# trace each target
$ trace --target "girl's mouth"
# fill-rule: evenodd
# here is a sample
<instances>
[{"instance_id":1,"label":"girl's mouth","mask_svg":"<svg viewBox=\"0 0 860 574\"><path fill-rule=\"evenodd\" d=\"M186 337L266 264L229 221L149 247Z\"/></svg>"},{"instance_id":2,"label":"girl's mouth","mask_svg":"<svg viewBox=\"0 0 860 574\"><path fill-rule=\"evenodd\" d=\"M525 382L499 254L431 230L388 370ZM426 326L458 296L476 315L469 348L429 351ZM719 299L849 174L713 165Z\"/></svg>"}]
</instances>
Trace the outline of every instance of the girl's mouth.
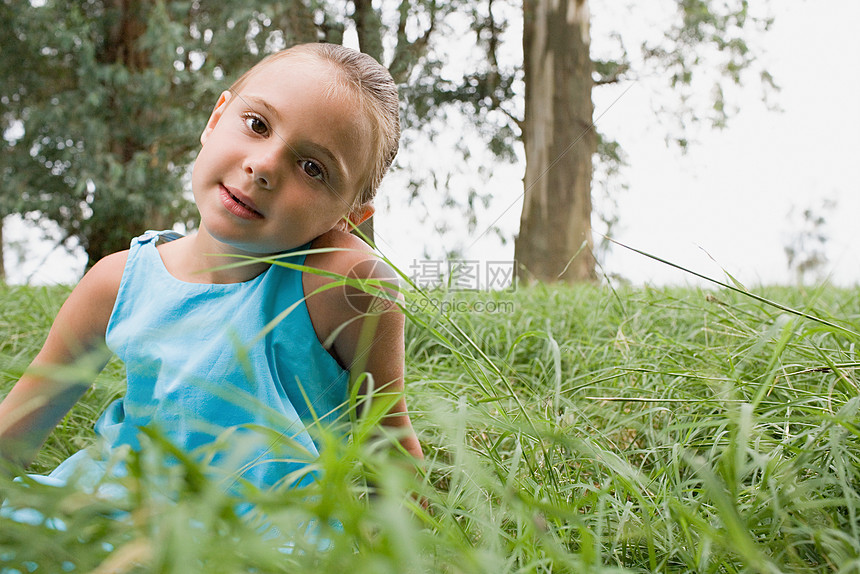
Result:
<instances>
[{"instance_id":1,"label":"girl's mouth","mask_svg":"<svg viewBox=\"0 0 860 574\"><path fill-rule=\"evenodd\" d=\"M251 200L238 192L229 189L222 185L220 197L222 202L228 211L240 218L245 219L264 219L263 215L257 211Z\"/></svg>"}]
</instances>

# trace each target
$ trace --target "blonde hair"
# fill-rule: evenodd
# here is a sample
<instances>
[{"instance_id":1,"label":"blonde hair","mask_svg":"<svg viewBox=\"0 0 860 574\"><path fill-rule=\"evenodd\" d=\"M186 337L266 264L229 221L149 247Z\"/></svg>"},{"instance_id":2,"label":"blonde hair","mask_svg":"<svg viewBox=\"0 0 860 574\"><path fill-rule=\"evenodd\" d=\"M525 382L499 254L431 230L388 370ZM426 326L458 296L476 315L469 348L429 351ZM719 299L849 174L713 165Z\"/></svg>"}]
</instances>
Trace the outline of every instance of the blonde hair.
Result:
<instances>
[{"instance_id":1,"label":"blonde hair","mask_svg":"<svg viewBox=\"0 0 860 574\"><path fill-rule=\"evenodd\" d=\"M294 46L267 56L242 75L230 88L231 92L238 93L251 76L265 66L288 57L301 56L311 56L332 64L341 73L332 78L329 94L334 94L343 88L349 89L358 99L363 111L372 120L374 135L373 164L359 192L354 209L366 205L372 201L383 178L398 152L400 135L399 100L397 88L388 70L369 55L337 44L321 43L308 43Z\"/></svg>"}]
</instances>

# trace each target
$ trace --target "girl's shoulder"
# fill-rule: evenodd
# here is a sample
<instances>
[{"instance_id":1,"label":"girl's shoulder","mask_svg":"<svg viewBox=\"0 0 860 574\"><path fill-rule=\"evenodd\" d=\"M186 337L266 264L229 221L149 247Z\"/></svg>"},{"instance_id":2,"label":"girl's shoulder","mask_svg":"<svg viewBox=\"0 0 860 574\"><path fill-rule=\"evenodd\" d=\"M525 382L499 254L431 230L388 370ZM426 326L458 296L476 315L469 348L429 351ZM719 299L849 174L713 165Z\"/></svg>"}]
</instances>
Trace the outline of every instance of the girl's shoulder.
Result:
<instances>
[{"instance_id":1,"label":"girl's shoulder","mask_svg":"<svg viewBox=\"0 0 860 574\"><path fill-rule=\"evenodd\" d=\"M128 250L107 256L95 264L84 276L63 304L54 321L44 345L33 364L48 365L59 365L70 364L83 353L103 346L107 326L115 304L128 254Z\"/></svg>"},{"instance_id":2,"label":"girl's shoulder","mask_svg":"<svg viewBox=\"0 0 860 574\"><path fill-rule=\"evenodd\" d=\"M373 279L398 284L397 274L368 244L352 234L337 230L332 230L313 240L310 249L322 251L309 254L305 260L305 266L322 271L318 274L307 271L303 275L303 283L305 294L309 294L315 289L339 278L345 278L355 280ZM346 284L343 289L329 289L335 296L343 299L345 303L355 304L352 299L355 289Z\"/></svg>"},{"instance_id":3,"label":"girl's shoulder","mask_svg":"<svg viewBox=\"0 0 860 574\"><path fill-rule=\"evenodd\" d=\"M100 332L105 329L114 307L128 257L129 251L125 250L106 256L89 269L74 290L67 303L75 307L79 307L81 312L91 317L95 327Z\"/></svg>"},{"instance_id":4,"label":"girl's shoulder","mask_svg":"<svg viewBox=\"0 0 860 574\"><path fill-rule=\"evenodd\" d=\"M109 301L111 309L118 292L128 257L130 251L124 250L107 256L100 260L85 273L75 290L83 291L85 295L101 302Z\"/></svg>"},{"instance_id":5,"label":"girl's shoulder","mask_svg":"<svg viewBox=\"0 0 860 574\"><path fill-rule=\"evenodd\" d=\"M397 293L387 295L381 299L356 287L354 281L374 279L373 285L384 283L397 284L396 274L366 243L354 235L338 230L332 230L315 239L311 245L311 249L328 250L309 254L305 260L305 266L321 272L317 273L309 271L303 273L302 282L308 311L314 328L320 341L326 341L332 333L340 333L334 343L334 353L342 365L351 361L346 356L352 353L342 351L346 339L357 337L361 321L356 322L355 319L378 311L380 302L388 306ZM347 284L326 288L331 283L340 278L353 280L352 284Z\"/></svg>"},{"instance_id":6,"label":"girl's shoulder","mask_svg":"<svg viewBox=\"0 0 860 574\"><path fill-rule=\"evenodd\" d=\"M332 273L345 275L354 264L375 258L374 254L369 245L354 235L339 230L333 229L317 238L311 243L311 249L327 249L332 251L308 254L304 263L308 266Z\"/></svg>"}]
</instances>

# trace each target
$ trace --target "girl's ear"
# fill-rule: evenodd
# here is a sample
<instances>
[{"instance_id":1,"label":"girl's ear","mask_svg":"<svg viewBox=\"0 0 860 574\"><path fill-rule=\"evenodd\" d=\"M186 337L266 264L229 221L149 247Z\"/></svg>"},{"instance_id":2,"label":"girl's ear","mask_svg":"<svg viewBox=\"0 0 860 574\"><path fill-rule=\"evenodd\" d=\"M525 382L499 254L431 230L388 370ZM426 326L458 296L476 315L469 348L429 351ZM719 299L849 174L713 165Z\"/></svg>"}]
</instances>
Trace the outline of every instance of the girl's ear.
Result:
<instances>
[{"instance_id":1,"label":"girl's ear","mask_svg":"<svg viewBox=\"0 0 860 574\"><path fill-rule=\"evenodd\" d=\"M222 92L217 103L210 116L205 128L200 137L201 144L204 144L220 119L229 102L232 97L232 93L229 90Z\"/></svg>"},{"instance_id":2,"label":"girl's ear","mask_svg":"<svg viewBox=\"0 0 860 574\"><path fill-rule=\"evenodd\" d=\"M363 206L357 210L352 211L348 216L349 221L355 226L358 226L372 216L375 211L375 209L372 204L368 204Z\"/></svg>"},{"instance_id":3,"label":"girl's ear","mask_svg":"<svg viewBox=\"0 0 860 574\"><path fill-rule=\"evenodd\" d=\"M357 227L374 214L375 208L369 204L351 212L339 221L334 228L347 233L352 231L354 227Z\"/></svg>"}]
</instances>

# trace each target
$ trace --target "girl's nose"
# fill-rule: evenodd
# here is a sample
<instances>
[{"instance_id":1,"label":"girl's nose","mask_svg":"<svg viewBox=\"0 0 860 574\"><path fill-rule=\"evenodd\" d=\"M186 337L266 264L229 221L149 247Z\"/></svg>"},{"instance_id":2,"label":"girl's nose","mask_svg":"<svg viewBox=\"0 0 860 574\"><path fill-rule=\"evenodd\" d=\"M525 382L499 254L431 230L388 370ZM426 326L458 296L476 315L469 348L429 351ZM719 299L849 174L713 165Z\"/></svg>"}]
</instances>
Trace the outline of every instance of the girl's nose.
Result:
<instances>
[{"instance_id":1,"label":"girl's nose","mask_svg":"<svg viewBox=\"0 0 860 574\"><path fill-rule=\"evenodd\" d=\"M275 150L266 150L262 153L259 153L254 156L246 158L243 168L245 172L253 179L254 183L264 189L269 190L274 189L277 183L276 178L279 157Z\"/></svg>"},{"instance_id":2,"label":"girl's nose","mask_svg":"<svg viewBox=\"0 0 860 574\"><path fill-rule=\"evenodd\" d=\"M270 176L266 176L261 170L255 169L252 165L248 164L245 168L246 173L251 176L255 183L259 186L265 189L271 189Z\"/></svg>"}]
</instances>

